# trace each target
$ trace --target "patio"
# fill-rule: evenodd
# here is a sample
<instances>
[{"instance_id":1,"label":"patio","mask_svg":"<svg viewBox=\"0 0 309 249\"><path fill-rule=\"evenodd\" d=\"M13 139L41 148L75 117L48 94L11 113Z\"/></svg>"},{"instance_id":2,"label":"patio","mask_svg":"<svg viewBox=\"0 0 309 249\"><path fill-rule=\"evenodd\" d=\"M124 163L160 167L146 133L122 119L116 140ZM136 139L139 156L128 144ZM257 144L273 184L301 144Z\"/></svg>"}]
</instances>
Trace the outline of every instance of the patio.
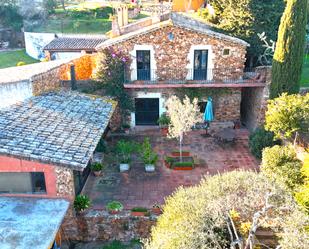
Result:
<instances>
[{"instance_id":1,"label":"patio","mask_svg":"<svg viewBox=\"0 0 309 249\"><path fill-rule=\"evenodd\" d=\"M236 130L236 140L234 144L228 145L221 145L212 137L206 138L200 135L206 131L200 130L193 131L186 135L184 139L184 150L190 151L192 155L199 159L200 166L190 171L177 171L166 168L163 164L163 158L170 152L178 149L178 141L161 136L159 129L156 129L136 132L129 135L124 134L120 135L112 134L107 137L107 147L111 149L119 139L130 139L141 143L145 137L149 137L154 149L159 154L159 158L155 173L145 173L143 163L138 160L134 157L129 173L119 173L118 164L113 153L109 152L104 158L104 162L107 166L102 177L95 177L90 175L84 188L83 193L89 195L92 201L94 209L105 209L105 205L112 200L117 200L124 204L125 209L130 209L137 206L151 208L155 203L164 204L164 198L172 193L178 186L191 186L199 183L202 177L207 174L215 174L219 172L229 171L238 169L253 170L257 170L259 163L250 153L248 147L248 131L245 129Z\"/></svg>"}]
</instances>

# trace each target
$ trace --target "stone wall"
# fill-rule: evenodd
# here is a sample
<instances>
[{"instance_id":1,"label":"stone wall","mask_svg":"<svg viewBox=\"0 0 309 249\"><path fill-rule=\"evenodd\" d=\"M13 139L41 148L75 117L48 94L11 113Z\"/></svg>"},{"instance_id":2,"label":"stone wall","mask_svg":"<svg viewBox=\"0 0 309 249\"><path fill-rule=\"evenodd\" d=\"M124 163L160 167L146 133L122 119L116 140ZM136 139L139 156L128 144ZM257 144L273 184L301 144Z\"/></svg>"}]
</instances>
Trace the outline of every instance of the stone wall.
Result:
<instances>
[{"instance_id":1,"label":"stone wall","mask_svg":"<svg viewBox=\"0 0 309 249\"><path fill-rule=\"evenodd\" d=\"M67 197L71 199L73 199L75 195L74 184L73 170L72 170L68 168L55 166L56 182L56 188L57 196L62 197Z\"/></svg>"},{"instance_id":2,"label":"stone wall","mask_svg":"<svg viewBox=\"0 0 309 249\"><path fill-rule=\"evenodd\" d=\"M241 93L241 88L215 88L207 93L207 89L204 95L200 96L199 101L205 102L210 95L213 99L215 121L223 122L232 121L236 121L240 120L240 115ZM145 94L157 93L161 93L163 98L166 100L172 95L176 95L180 96L185 94L185 90L178 91L173 89L162 88L160 89L143 89L139 91ZM135 90L128 90L132 98L136 98L139 92ZM196 88L197 90L202 92L203 90L199 88Z\"/></svg>"},{"instance_id":3,"label":"stone wall","mask_svg":"<svg viewBox=\"0 0 309 249\"><path fill-rule=\"evenodd\" d=\"M269 98L269 88L271 81L271 67L259 67L255 70L259 73L266 83L265 87L247 88L243 88L242 91L241 116L241 120L246 126L249 130L253 130L262 125L265 121L265 114L267 106L267 102Z\"/></svg>"},{"instance_id":4,"label":"stone wall","mask_svg":"<svg viewBox=\"0 0 309 249\"><path fill-rule=\"evenodd\" d=\"M105 211L91 210L85 214L75 216L71 208L67 214L62 225L63 237L75 241L92 241L96 240L107 241L116 240L125 241L129 241L135 238L146 238L150 235L151 228L156 222L156 217L132 217L128 211L123 212L119 215L110 215Z\"/></svg>"},{"instance_id":5,"label":"stone wall","mask_svg":"<svg viewBox=\"0 0 309 249\"><path fill-rule=\"evenodd\" d=\"M226 78L240 78L243 73L246 51L246 46L235 42L217 38L175 26L170 25L145 34L140 35L119 43L112 46L115 50L120 50L128 55L132 57L133 63L136 63L134 48L135 45L151 45L154 50L155 67L151 68L156 70L156 76L158 80L175 79L185 79L189 70L193 70L190 65L190 60L193 60L192 50L190 51L191 47L194 46L206 45L211 47L211 51L209 53L209 68L213 68L213 78L219 81ZM230 49L230 55L223 55L223 49ZM168 39L172 33L173 39Z\"/></svg>"},{"instance_id":6,"label":"stone wall","mask_svg":"<svg viewBox=\"0 0 309 249\"><path fill-rule=\"evenodd\" d=\"M45 92L56 90L61 88L60 73L60 68L62 67L57 67L37 75L34 75L31 79L32 85L33 95L39 95Z\"/></svg>"}]
</instances>

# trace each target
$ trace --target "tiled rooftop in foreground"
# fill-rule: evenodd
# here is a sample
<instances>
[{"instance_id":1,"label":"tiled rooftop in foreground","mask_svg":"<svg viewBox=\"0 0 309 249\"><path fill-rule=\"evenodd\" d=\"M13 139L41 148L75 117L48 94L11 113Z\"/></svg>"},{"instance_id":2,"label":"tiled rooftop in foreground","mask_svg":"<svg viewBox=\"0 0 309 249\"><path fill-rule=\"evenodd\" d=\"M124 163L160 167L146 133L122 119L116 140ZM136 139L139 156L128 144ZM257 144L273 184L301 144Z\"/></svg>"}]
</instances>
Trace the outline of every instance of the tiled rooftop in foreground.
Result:
<instances>
[{"instance_id":1,"label":"tiled rooftop in foreground","mask_svg":"<svg viewBox=\"0 0 309 249\"><path fill-rule=\"evenodd\" d=\"M70 91L60 91L46 94L30 98L24 102L0 110L0 154L56 165L72 167L77 170L81 170L86 167L99 141L107 126L114 109L113 102L105 98L77 93Z\"/></svg>"}]
</instances>

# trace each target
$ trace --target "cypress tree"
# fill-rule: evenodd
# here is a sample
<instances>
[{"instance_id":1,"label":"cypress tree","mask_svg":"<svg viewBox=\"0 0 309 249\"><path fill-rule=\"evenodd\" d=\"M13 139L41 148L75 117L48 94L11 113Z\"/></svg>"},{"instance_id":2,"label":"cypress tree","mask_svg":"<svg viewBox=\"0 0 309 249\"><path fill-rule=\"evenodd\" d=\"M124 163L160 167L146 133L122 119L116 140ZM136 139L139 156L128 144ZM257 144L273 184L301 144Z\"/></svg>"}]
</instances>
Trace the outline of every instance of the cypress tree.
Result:
<instances>
[{"instance_id":1,"label":"cypress tree","mask_svg":"<svg viewBox=\"0 0 309 249\"><path fill-rule=\"evenodd\" d=\"M277 98L281 93L286 92L291 94L300 92L299 91L303 60L307 18L307 0L288 0L286 8L282 17L279 29L277 42L272 67L272 81L270 89L270 98Z\"/></svg>"}]
</instances>

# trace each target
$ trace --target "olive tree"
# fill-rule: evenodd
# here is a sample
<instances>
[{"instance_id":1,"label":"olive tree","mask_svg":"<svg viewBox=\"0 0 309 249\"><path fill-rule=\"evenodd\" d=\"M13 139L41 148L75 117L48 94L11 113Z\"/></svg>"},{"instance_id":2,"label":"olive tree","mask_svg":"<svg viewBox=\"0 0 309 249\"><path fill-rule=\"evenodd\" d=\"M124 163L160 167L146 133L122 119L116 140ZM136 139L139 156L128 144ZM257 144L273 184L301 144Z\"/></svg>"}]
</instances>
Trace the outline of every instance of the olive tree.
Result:
<instances>
[{"instance_id":1,"label":"olive tree","mask_svg":"<svg viewBox=\"0 0 309 249\"><path fill-rule=\"evenodd\" d=\"M170 119L170 124L168 130L168 138L178 138L179 144L180 159L182 162L182 148L183 138L185 133L191 131L192 127L198 122L201 121L201 116L198 105L198 99L196 98L191 102L187 95L182 102L178 97L174 95L169 98L166 103L167 113Z\"/></svg>"}]
</instances>

